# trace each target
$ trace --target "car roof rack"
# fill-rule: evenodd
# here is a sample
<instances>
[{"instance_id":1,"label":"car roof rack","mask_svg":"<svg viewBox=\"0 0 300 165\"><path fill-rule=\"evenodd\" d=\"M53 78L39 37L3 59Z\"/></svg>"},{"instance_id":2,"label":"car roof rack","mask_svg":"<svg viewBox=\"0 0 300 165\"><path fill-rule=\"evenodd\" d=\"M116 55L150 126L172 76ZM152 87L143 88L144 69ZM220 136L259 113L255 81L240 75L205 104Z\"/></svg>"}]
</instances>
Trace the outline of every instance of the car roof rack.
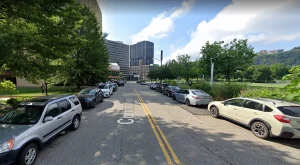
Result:
<instances>
[{"instance_id":1,"label":"car roof rack","mask_svg":"<svg viewBox=\"0 0 300 165\"><path fill-rule=\"evenodd\" d=\"M276 103L270 99L266 98L255 98L258 100L267 101L272 102L275 106L276 104Z\"/></svg>"}]
</instances>

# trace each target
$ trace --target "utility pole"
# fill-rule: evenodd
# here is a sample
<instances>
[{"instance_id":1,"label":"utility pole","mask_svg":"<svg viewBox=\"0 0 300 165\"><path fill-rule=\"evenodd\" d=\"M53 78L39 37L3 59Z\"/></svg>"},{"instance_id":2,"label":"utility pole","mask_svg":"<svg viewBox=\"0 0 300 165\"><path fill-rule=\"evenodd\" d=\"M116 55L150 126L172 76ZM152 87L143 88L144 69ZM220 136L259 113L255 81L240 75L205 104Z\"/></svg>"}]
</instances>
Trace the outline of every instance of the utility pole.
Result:
<instances>
[{"instance_id":1,"label":"utility pole","mask_svg":"<svg viewBox=\"0 0 300 165\"><path fill-rule=\"evenodd\" d=\"M209 59L211 60L211 75L210 82L210 86L213 86L213 77L214 67L213 58Z\"/></svg>"},{"instance_id":2,"label":"utility pole","mask_svg":"<svg viewBox=\"0 0 300 165\"><path fill-rule=\"evenodd\" d=\"M161 65L161 72L160 73L162 74L162 68L163 54L163 50L161 50L161 61L160 59ZM160 77L160 84L162 84L162 77ZM162 76L163 75L161 75L161 76Z\"/></svg>"}]
</instances>

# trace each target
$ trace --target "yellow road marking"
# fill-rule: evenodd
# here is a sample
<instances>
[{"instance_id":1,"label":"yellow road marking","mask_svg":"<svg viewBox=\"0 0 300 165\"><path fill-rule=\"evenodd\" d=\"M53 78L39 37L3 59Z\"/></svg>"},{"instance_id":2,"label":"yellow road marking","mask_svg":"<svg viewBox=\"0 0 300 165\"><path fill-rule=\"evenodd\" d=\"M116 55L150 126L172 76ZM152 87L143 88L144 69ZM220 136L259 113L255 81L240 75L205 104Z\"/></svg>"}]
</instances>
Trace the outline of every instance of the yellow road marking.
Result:
<instances>
[{"instance_id":1,"label":"yellow road marking","mask_svg":"<svg viewBox=\"0 0 300 165\"><path fill-rule=\"evenodd\" d=\"M181 164L177 156L169 143L167 139L158 125L151 112L144 102L142 98L136 90L134 89L135 92L141 104L143 109L154 132L161 148L162 149L165 156L167 160L169 165L173 165L173 164L168 153L166 149L167 148L168 150L171 154L174 160L177 165L181 165ZM162 141L160 137L161 136L163 140L165 144L165 146L162 142ZM158 129L159 134L157 132ZM160 136L158 135L160 134ZM165 147L166 144L166 148Z\"/></svg>"}]
</instances>

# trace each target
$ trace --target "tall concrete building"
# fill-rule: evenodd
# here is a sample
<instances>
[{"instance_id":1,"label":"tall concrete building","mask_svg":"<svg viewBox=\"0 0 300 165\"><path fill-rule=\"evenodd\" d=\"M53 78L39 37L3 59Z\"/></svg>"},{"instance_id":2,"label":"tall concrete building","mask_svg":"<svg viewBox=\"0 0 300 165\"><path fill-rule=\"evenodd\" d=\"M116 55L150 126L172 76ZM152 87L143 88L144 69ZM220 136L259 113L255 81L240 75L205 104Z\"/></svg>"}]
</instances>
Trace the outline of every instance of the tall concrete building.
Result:
<instances>
[{"instance_id":1,"label":"tall concrete building","mask_svg":"<svg viewBox=\"0 0 300 165\"><path fill-rule=\"evenodd\" d=\"M117 63L120 67L120 72L122 72L124 74L129 74L129 45L127 45L122 42L117 41L113 41L105 39L104 41L107 47L107 48L109 55L109 62L112 63Z\"/></svg>"},{"instance_id":2,"label":"tall concrete building","mask_svg":"<svg viewBox=\"0 0 300 165\"><path fill-rule=\"evenodd\" d=\"M100 27L100 32L102 32L102 13L101 11L98 3L97 0L78 0L76 1L85 5L90 8L91 11L94 12L95 15L98 23L99 29Z\"/></svg>"},{"instance_id":3,"label":"tall concrete building","mask_svg":"<svg viewBox=\"0 0 300 165\"><path fill-rule=\"evenodd\" d=\"M153 64L154 52L154 43L153 43L149 41L142 41L130 46L130 66L139 66L139 60L143 59L143 61L142 65L148 65Z\"/></svg>"}]
</instances>

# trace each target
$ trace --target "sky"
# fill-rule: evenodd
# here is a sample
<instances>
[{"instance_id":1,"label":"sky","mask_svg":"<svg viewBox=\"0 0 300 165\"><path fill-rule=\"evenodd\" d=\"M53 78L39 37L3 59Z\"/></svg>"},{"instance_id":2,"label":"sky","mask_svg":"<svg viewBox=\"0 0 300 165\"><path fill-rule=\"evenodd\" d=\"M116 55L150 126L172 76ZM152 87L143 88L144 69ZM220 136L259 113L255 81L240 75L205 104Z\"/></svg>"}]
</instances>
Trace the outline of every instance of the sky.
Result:
<instances>
[{"instance_id":1,"label":"sky","mask_svg":"<svg viewBox=\"0 0 300 165\"><path fill-rule=\"evenodd\" d=\"M127 44L134 44L140 41L146 40L154 43L154 58L160 58L160 51L163 50L164 58L163 62L176 58L180 54L189 54L193 60L200 57L200 50L206 42L222 41L229 42L235 38L240 39L248 39L248 44L254 47L255 51L265 50L282 49L289 50L296 46L300 46L300 0L202 0L105 0L98 0L99 5L102 12L102 20L103 32L109 33L107 40L121 41ZM160 62L155 60L155 64Z\"/></svg>"}]
</instances>

